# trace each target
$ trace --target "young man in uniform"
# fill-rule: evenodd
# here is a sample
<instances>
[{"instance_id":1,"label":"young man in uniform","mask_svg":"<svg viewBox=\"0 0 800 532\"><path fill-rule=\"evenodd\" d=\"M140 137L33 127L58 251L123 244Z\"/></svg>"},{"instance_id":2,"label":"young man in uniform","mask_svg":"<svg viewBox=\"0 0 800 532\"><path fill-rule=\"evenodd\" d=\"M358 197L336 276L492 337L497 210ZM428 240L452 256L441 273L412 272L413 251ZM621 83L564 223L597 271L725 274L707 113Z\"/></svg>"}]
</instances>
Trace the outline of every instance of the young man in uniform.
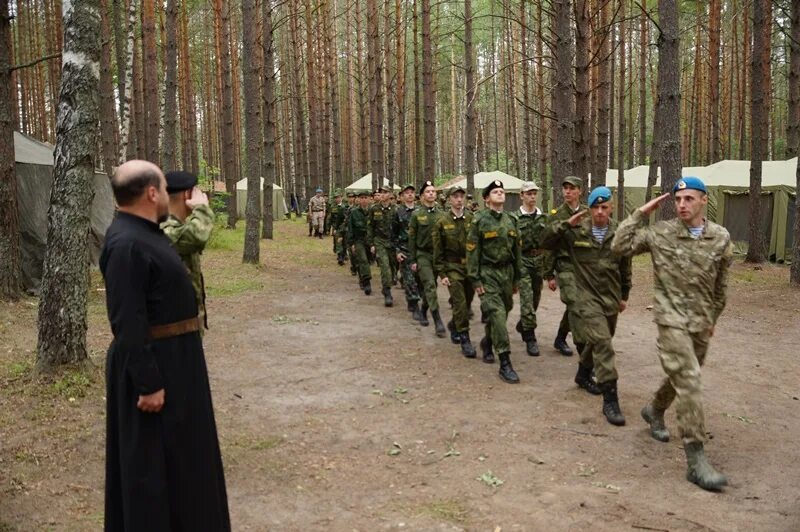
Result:
<instances>
[{"instance_id":1,"label":"young man in uniform","mask_svg":"<svg viewBox=\"0 0 800 532\"><path fill-rule=\"evenodd\" d=\"M393 307L393 299L391 293L391 287L394 279L390 256L394 255L391 241L392 237L392 223L395 213L395 207L390 204L390 188L381 186L379 190L379 201L370 207L367 216L367 244L371 253L376 259L381 272L381 284L385 307Z\"/></svg>"},{"instance_id":2,"label":"young man in uniform","mask_svg":"<svg viewBox=\"0 0 800 532\"><path fill-rule=\"evenodd\" d=\"M521 333L522 339L526 346L526 351L529 356L539 356L540 352L535 332L537 325L536 312L540 302L543 283L542 271L545 252L542 248L540 240L541 234L547 223L547 218L537 206L537 198L539 187L533 182L524 182L521 186L521 196L522 204L519 211L515 213L521 238L521 252L522 256L521 277L519 286L520 294L520 319L517 323L516 330Z\"/></svg>"},{"instance_id":3,"label":"young man in uniform","mask_svg":"<svg viewBox=\"0 0 800 532\"><path fill-rule=\"evenodd\" d=\"M434 225L432 233L435 269L443 284L448 288L452 303L453 320L447 325L451 331L451 341L461 346L462 354L468 358L475 358L476 352L469 337L469 313L475 291L466 275L466 238L473 216L471 212L465 210L464 206L466 193L465 189L459 186L449 191L450 210L442 214Z\"/></svg>"},{"instance_id":4,"label":"young man in uniform","mask_svg":"<svg viewBox=\"0 0 800 532\"><path fill-rule=\"evenodd\" d=\"M350 246L351 256L351 260L355 259L355 265L359 278L359 285L366 295L371 295L371 276L369 260L367 254L368 250L367 241L367 220L369 197L369 193L361 191L358 195L358 206L350 211L348 222L348 238Z\"/></svg>"},{"instance_id":5,"label":"young man in uniform","mask_svg":"<svg viewBox=\"0 0 800 532\"><path fill-rule=\"evenodd\" d=\"M577 344L580 357L575 383L592 394L604 394L602 411L609 423L619 426L626 424L620 409L617 388L618 376L615 363L615 353L612 343L619 313L625 310L631 287L631 261L629 257L621 257L611 251L615 235L616 223L609 217L613 211L612 194L609 188L601 186L592 191L588 199L589 210L576 213L566 220L556 222L545 228L542 237L542 246L565 253L571 261L576 297L569 311L578 318L574 323L573 333L583 340ZM596 375L597 383L592 380L593 369Z\"/></svg>"},{"instance_id":6,"label":"young man in uniform","mask_svg":"<svg viewBox=\"0 0 800 532\"><path fill-rule=\"evenodd\" d=\"M436 189L431 181L426 181L420 191L420 206L415 210L410 219L408 232L409 258L412 271L417 274L423 297L423 305L420 313L423 319L419 322L423 325L427 325L427 310L430 309L435 326L435 332L438 337L444 337L446 333L445 327L440 315L437 294L437 284L433 261L433 244L431 235L432 229L442 211L438 206L436 199Z\"/></svg>"},{"instance_id":7,"label":"young man in uniform","mask_svg":"<svg viewBox=\"0 0 800 532\"><path fill-rule=\"evenodd\" d=\"M309 200L309 213L314 234L312 234L320 239L323 239L324 224L326 209L326 201L322 193L323 192L321 188L317 188L315 195Z\"/></svg>"},{"instance_id":8,"label":"young man in uniform","mask_svg":"<svg viewBox=\"0 0 800 532\"><path fill-rule=\"evenodd\" d=\"M513 307L513 294L517 292L520 280L521 254L520 241L516 219L504 211L505 193L502 181L494 180L483 191L483 197L487 207L474 216L467 239L467 275L481 301L481 309L486 319L485 336L480 343L484 362L494 363L494 351L500 360L499 377L507 383L518 383L519 379L510 362L510 343L506 325L508 313Z\"/></svg>"},{"instance_id":9,"label":"young man in uniform","mask_svg":"<svg viewBox=\"0 0 800 532\"><path fill-rule=\"evenodd\" d=\"M340 266L344 264L345 255L340 234L340 229L345 217L347 205L342 198L342 194L338 189L334 193L334 200L329 211L329 221L333 243L333 250L337 257L337 261Z\"/></svg>"},{"instance_id":10,"label":"young man in uniform","mask_svg":"<svg viewBox=\"0 0 800 532\"><path fill-rule=\"evenodd\" d=\"M415 199L415 186L408 183L400 192L400 203L397 207L394 218L392 233L393 243L405 293L408 311L412 313L413 319L421 322L422 325L428 325L427 320L422 324L423 318L419 308L420 295L415 274L410 268L408 242L408 229L411 216L416 208Z\"/></svg>"},{"instance_id":11,"label":"young man in uniform","mask_svg":"<svg viewBox=\"0 0 800 532\"><path fill-rule=\"evenodd\" d=\"M727 484L727 479L709 464L703 451L706 435L702 400L701 371L716 324L726 304L727 278L733 252L730 236L726 229L705 219L704 211L709 199L704 184L698 177L684 177L677 182L673 189L677 218L646 226L647 219L670 194L665 194L642 206L620 225L612 249L618 253L628 255L650 252L655 276L655 295L654 318L658 328L657 349L666 376L651 402L642 411L642 416L649 425L652 438L665 442L670 439L664 421L664 412L677 399L676 411L679 429L687 459L687 479L707 490L719 490Z\"/></svg>"}]
</instances>

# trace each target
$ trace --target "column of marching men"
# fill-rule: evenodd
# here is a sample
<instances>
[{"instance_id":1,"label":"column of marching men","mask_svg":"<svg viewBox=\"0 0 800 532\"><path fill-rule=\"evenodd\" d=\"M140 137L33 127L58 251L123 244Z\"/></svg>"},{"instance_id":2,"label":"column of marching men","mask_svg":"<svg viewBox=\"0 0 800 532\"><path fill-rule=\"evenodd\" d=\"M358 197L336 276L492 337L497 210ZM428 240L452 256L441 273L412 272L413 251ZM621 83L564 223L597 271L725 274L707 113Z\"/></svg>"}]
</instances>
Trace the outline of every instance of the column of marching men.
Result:
<instances>
[{"instance_id":1,"label":"column of marching men","mask_svg":"<svg viewBox=\"0 0 800 532\"><path fill-rule=\"evenodd\" d=\"M436 337L449 337L467 359L480 357L487 365L499 361L499 377L508 384L521 382L512 364L507 320L515 294L519 293L520 317L514 328L521 335L527 356L540 356L537 334L537 312L544 285L558 293L565 307L552 347L566 358L574 354L566 340L570 331L579 357L574 382L587 393L602 396L602 413L611 425L625 426L617 389L618 376L612 339L632 288L631 256L645 251L652 254L655 278L655 319L658 329L658 355L666 377L641 414L655 440L666 442L670 437L663 416L673 401L687 459L687 479L705 489L720 490L728 481L709 464L704 455L705 430L700 388L700 371L716 321L725 305L727 274L733 250L726 230L704 218L707 195L703 182L693 176L681 179L670 194L665 194L639 208L621 224L613 220L613 191L603 186L594 188L583 205L583 180L571 175L562 180L563 203L546 215L537 205L539 188L534 182L524 182L520 190L521 208L511 211L504 210L506 195L502 181L492 181L481 191L482 207L459 185L440 193L431 181L424 182L419 190L407 184L396 194L386 186L372 192L335 192L321 217L321 190L317 191L315 211L309 218L309 237L332 233L334 250L339 266L348 263L361 292L372 295L372 262L379 267L381 292L385 307L394 306L393 288L401 287L411 318L425 328L432 324ZM649 215L671 196L678 212L677 218L648 226ZM470 332L474 296L480 299L480 317L484 330L476 351ZM437 292L439 282L448 289L451 318L445 325Z\"/></svg>"}]
</instances>

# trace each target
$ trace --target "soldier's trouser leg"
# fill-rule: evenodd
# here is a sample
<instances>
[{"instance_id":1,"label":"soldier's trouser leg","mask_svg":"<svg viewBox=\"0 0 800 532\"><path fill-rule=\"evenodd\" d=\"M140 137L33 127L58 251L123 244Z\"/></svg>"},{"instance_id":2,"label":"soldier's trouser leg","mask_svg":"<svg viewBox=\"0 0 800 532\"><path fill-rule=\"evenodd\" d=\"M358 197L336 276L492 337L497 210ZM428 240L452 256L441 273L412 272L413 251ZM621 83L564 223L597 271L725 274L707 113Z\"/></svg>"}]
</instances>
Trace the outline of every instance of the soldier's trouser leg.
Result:
<instances>
[{"instance_id":1,"label":"soldier's trouser leg","mask_svg":"<svg viewBox=\"0 0 800 532\"><path fill-rule=\"evenodd\" d=\"M461 273L454 271L449 271L447 276L450 282L450 286L448 288L453 304L452 310L454 327L456 332L460 333L469 331L469 308L472 298L469 294L474 294L471 284Z\"/></svg>"},{"instance_id":2,"label":"soldier's trouser leg","mask_svg":"<svg viewBox=\"0 0 800 532\"><path fill-rule=\"evenodd\" d=\"M615 363L615 353L612 342L617 323L618 314L610 316L585 316L580 319L580 336L586 340L586 344L580 353L580 364L585 367L594 368L596 380L598 384L618 379Z\"/></svg>"},{"instance_id":3,"label":"soldier's trouser leg","mask_svg":"<svg viewBox=\"0 0 800 532\"><path fill-rule=\"evenodd\" d=\"M324 212L316 212L312 214L312 221L315 232L320 233L324 231Z\"/></svg>"},{"instance_id":4,"label":"soldier's trouser leg","mask_svg":"<svg viewBox=\"0 0 800 532\"><path fill-rule=\"evenodd\" d=\"M377 262L380 268L382 289L390 288L392 285L392 271L390 261L390 256L392 252L390 248L377 242L375 245L377 258Z\"/></svg>"},{"instance_id":5,"label":"soldier's trouser leg","mask_svg":"<svg viewBox=\"0 0 800 532\"><path fill-rule=\"evenodd\" d=\"M400 272L403 278L403 284L406 300L409 303L416 303L420 300L416 277L413 271L412 272L406 260L400 264Z\"/></svg>"},{"instance_id":6,"label":"soldier's trouser leg","mask_svg":"<svg viewBox=\"0 0 800 532\"><path fill-rule=\"evenodd\" d=\"M435 311L439 309L437 293L436 289L437 283L434 272L432 255L425 252L417 252L417 260L418 274L421 285L420 288L423 293L424 302L431 311Z\"/></svg>"},{"instance_id":7,"label":"soldier's trouser leg","mask_svg":"<svg viewBox=\"0 0 800 532\"><path fill-rule=\"evenodd\" d=\"M355 242L355 251L354 256L359 279L363 282L371 279L370 267L367 254L366 244L362 241L358 242Z\"/></svg>"},{"instance_id":8,"label":"soldier's trouser leg","mask_svg":"<svg viewBox=\"0 0 800 532\"><path fill-rule=\"evenodd\" d=\"M389 257L389 262L391 269L391 273L392 285L397 277L399 266L393 247L391 247L387 250Z\"/></svg>"},{"instance_id":9,"label":"soldier's trouser leg","mask_svg":"<svg viewBox=\"0 0 800 532\"><path fill-rule=\"evenodd\" d=\"M536 313L541 297L542 283L542 279L537 272L523 268L522 274L519 287L520 313L521 328L525 331L531 331L535 330L537 326Z\"/></svg>"},{"instance_id":10,"label":"soldier's trouser leg","mask_svg":"<svg viewBox=\"0 0 800 532\"><path fill-rule=\"evenodd\" d=\"M513 266L509 266L491 269L484 267L481 273L481 281L485 292L481 297L481 310L487 319L485 327L486 335L491 341L493 351L498 354L510 352L510 343L507 328L507 319L508 313L513 307L512 289Z\"/></svg>"},{"instance_id":11,"label":"soldier's trouser leg","mask_svg":"<svg viewBox=\"0 0 800 532\"><path fill-rule=\"evenodd\" d=\"M676 411L679 430L684 444L705 441L704 414L702 404L701 381L701 367L704 362L710 338L707 332L693 333L680 329L658 325L659 333L657 343L659 357L663 368L667 376L653 399L653 407L664 411L669 407L673 399L677 399Z\"/></svg>"}]
</instances>

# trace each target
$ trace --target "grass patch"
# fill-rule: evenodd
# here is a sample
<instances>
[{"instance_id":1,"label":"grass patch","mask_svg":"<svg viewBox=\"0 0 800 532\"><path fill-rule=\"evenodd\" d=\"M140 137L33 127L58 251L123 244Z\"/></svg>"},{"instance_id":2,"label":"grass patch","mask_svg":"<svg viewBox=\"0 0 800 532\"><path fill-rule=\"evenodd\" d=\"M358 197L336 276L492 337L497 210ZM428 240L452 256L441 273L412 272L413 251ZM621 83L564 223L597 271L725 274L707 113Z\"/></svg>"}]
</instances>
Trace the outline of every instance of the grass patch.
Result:
<instances>
[{"instance_id":1,"label":"grass patch","mask_svg":"<svg viewBox=\"0 0 800 532\"><path fill-rule=\"evenodd\" d=\"M67 371L53 383L53 390L59 395L70 398L85 397L88 389L92 386L92 380L85 372L75 369L67 370Z\"/></svg>"},{"instance_id":2,"label":"grass patch","mask_svg":"<svg viewBox=\"0 0 800 532\"><path fill-rule=\"evenodd\" d=\"M213 250L218 250L233 251L243 249L245 223L239 223L236 229L228 229L223 225L216 225L206 246L206 249Z\"/></svg>"},{"instance_id":3,"label":"grass patch","mask_svg":"<svg viewBox=\"0 0 800 532\"><path fill-rule=\"evenodd\" d=\"M254 440L250 445L251 450L268 450L276 447L283 442L283 438L278 436L271 436L273 437L262 438Z\"/></svg>"},{"instance_id":4,"label":"grass patch","mask_svg":"<svg viewBox=\"0 0 800 532\"><path fill-rule=\"evenodd\" d=\"M13 361L8 365L7 372L7 378L11 380L16 380L31 375L33 370L33 364L31 360L25 359L23 360Z\"/></svg>"},{"instance_id":5,"label":"grass patch","mask_svg":"<svg viewBox=\"0 0 800 532\"><path fill-rule=\"evenodd\" d=\"M468 510L457 501L449 500L439 500L423 505L419 507L420 513L438 519L456 523L464 523L468 517Z\"/></svg>"}]
</instances>

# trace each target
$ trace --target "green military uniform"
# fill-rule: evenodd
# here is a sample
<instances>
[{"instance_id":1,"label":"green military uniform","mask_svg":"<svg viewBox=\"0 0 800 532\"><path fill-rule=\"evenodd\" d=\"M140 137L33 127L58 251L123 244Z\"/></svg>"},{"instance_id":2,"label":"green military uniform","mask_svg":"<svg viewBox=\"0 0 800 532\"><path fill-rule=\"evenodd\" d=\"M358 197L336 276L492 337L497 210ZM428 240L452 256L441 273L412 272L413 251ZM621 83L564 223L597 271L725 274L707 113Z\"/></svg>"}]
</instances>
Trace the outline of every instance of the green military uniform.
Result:
<instances>
[{"instance_id":1,"label":"green military uniform","mask_svg":"<svg viewBox=\"0 0 800 532\"><path fill-rule=\"evenodd\" d=\"M351 275L355 276L358 274L356 261L350 248L349 229L349 223L350 213L355 209L359 207L355 204L350 205L349 201L345 207L344 214L344 218L342 223L340 232L341 234L341 242L344 249L344 253L349 259ZM349 192L347 197L354 197L354 193Z\"/></svg>"},{"instance_id":2,"label":"green military uniform","mask_svg":"<svg viewBox=\"0 0 800 532\"><path fill-rule=\"evenodd\" d=\"M420 297L416 277L410 266L410 255L408 245L408 230L410 219L417 206L408 207L402 204L397 206L393 222L392 235L394 248L396 254L402 254L407 258L399 265L399 269L402 279L402 283L409 311L419 313L418 304Z\"/></svg>"},{"instance_id":3,"label":"green military uniform","mask_svg":"<svg viewBox=\"0 0 800 532\"><path fill-rule=\"evenodd\" d=\"M442 212L438 205L434 204L431 208L423 205L418 206L411 216L408 228L408 243L410 264L417 264L417 276L422 293L423 309L429 309L433 311L438 311L437 284L433 260L433 242L431 234L434 225Z\"/></svg>"},{"instance_id":4,"label":"green military uniform","mask_svg":"<svg viewBox=\"0 0 800 532\"><path fill-rule=\"evenodd\" d=\"M341 202L332 204L330 208L329 221L333 242L333 250L337 257L338 263L342 265L346 257L345 249L341 232L348 206L346 202L342 201Z\"/></svg>"},{"instance_id":5,"label":"green military uniform","mask_svg":"<svg viewBox=\"0 0 800 532\"><path fill-rule=\"evenodd\" d=\"M534 332L537 327L536 313L541 299L545 253L541 245L541 234L547 224L547 217L537 208L534 212L528 213L521 209L514 213L517 220L521 241L521 276L519 285L520 303L520 321L517 328L522 333L523 341L527 342L529 338L535 338Z\"/></svg>"},{"instance_id":6,"label":"green military uniform","mask_svg":"<svg viewBox=\"0 0 800 532\"><path fill-rule=\"evenodd\" d=\"M501 361L501 377L506 366L513 373L509 360L510 344L506 324L508 313L513 307L513 287L518 287L521 276L521 250L519 233L516 219L508 213L487 208L476 213L471 224L467 239L467 275L475 290L482 286L484 293L481 297L481 310L486 320L485 337L481 342L485 362L494 362L492 352L497 353ZM502 183L495 181L484 190L485 199L493 188L502 188ZM503 378L509 382L518 382L515 372L513 381Z\"/></svg>"},{"instance_id":7,"label":"green military uniform","mask_svg":"<svg viewBox=\"0 0 800 532\"><path fill-rule=\"evenodd\" d=\"M368 211L358 206L350 210L348 224L348 242L351 247L351 263L354 262L359 278L360 286L367 294L371 293L371 288L370 283L371 277L370 266L368 256L367 236L368 226Z\"/></svg>"},{"instance_id":8,"label":"green military uniform","mask_svg":"<svg viewBox=\"0 0 800 532\"><path fill-rule=\"evenodd\" d=\"M449 280L448 288L452 304L454 337L453 341L458 340L466 356L474 357L475 353L469 338L469 312L474 296L474 291L471 281L467 276L466 257L466 250L467 234L474 215L466 209L459 216L451 210L440 215L433 228L432 235L434 254L434 267L439 276Z\"/></svg>"},{"instance_id":9,"label":"green military uniform","mask_svg":"<svg viewBox=\"0 0 800 532\"><path fill-rule=\"evenodd\" d=\"M395 213L395 207L390 204L375 203L369 208L367 216L367 247L375 247L376 260L381 271L381 279L382 293L386 299L386 306L391 306L391 287L394 279L391 259L394 254L394 249L392 243L392 224Z\"/></svg>"}]
</instances>

